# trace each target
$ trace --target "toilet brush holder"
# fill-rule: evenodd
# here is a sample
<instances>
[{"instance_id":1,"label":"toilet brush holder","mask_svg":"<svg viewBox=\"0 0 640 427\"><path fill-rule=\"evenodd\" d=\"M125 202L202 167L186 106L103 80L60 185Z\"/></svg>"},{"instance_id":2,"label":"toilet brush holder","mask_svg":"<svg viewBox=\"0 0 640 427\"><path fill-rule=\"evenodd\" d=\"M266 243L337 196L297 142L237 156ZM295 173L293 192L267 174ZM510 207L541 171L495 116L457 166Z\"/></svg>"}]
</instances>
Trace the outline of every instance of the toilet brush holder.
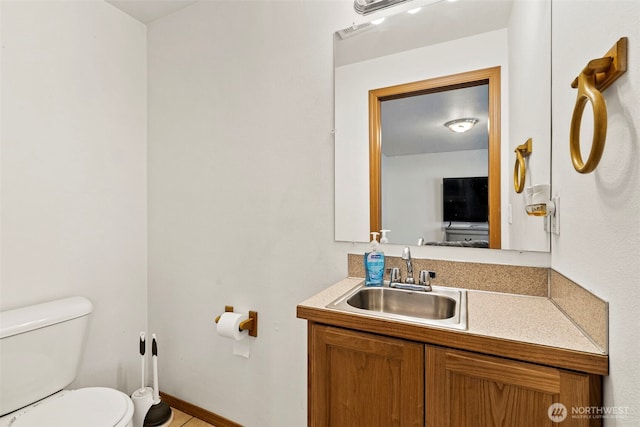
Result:
<instances>
[{"instance_id":1,"label":"toilet brush holder","mask_svg":"<svg viewBox=\"0 0 640 427\"><path fill-rule=\"evenodd\" d=\"M150 387L145 387L137 390L132 394L131 398L133 402L134 406L134 412L132 420L132 427L143 427L145 418L149 410L153 404L153 389Z\"/></svg>"}]
</instances>

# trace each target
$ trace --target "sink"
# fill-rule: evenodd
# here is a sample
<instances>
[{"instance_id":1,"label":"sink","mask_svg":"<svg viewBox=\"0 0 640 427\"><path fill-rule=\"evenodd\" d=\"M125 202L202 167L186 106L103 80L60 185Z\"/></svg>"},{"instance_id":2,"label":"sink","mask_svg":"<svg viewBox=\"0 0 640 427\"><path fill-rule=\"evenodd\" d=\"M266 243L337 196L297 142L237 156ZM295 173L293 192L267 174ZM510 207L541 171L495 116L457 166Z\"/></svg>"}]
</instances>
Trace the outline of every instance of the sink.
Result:
<instances>
[{"instance_id":1,"label":"sink","mask_svg":"<svg viewBox=\"0 0 640 427\"><path fill-rule=\"evenodd\" d=\"M467 315L466 290L454 288L432 286L433 290L429 292L417 291L385 287L365 287L363 282L325 307L353 313L364 314L380 318L414 322L431 326L439 326L465 330L467 326Z\"/></svg>"},{"instance_id":2,"label":"sink","mask_svg":"<svg viewBox=\"0 0 640 427\"><path fill-rule=\"evenodd\" d=\"M396 289L380 287L382 288L362 288L352 295L346 300L347 304L353 307L361 309L421 318L434 319L447 319L455 316L456 300L451 297L431 292L401 292Z\"/></svg>"}]
</instances>

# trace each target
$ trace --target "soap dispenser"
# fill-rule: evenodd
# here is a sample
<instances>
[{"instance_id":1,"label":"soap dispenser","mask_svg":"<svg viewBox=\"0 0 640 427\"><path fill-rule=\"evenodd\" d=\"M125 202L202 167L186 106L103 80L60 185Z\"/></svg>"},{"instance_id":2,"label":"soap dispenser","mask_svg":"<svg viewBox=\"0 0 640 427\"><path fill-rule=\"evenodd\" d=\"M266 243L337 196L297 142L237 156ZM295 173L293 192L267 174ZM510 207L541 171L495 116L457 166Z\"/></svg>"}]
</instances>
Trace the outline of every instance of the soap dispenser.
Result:
<instances>
[{"instance_id":1,"label":"soap dispenser","mask_svg":"<svg viewBox=\"0 0 640 427\"><path fill-rule=\"evenodd\" d=\"M377 240L378 232L371 232L372 238L370 245L371 247L371 251L364 254L365 277L365 286L382 286L384 283L384 265L385 267L384 253L379 250L379 243Z\"/></svg>"}]
</instances>

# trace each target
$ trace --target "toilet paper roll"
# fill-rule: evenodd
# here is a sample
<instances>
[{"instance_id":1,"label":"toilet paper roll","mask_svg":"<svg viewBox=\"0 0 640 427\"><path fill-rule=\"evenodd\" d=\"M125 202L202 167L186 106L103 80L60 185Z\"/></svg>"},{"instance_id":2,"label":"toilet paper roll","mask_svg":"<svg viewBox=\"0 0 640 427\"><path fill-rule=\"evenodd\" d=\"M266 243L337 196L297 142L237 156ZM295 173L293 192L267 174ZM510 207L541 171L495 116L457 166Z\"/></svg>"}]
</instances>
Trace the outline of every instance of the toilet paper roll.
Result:
<instances>
[{"instance_id":1,"label":"toilet paper roll","mask_svg":"<svg viewBox=\"0 0 640 427\"><path fill-rule=\"evenodd\" d=\"M246 339L247 340L235 341L234 341L232 354L238 356L244 357L245 358L249 358L250 354L250 340Z\"/></svg>"},{"instance_id":2,"label":"toilet paper roll","mask_svg":"<svg viewBox=\"0 0 640 427\"><path fill-rule=\"evenodd\" d=\"M241 322L247 319L247 315L230 312L226 312L221 315L217 325L217 333L224 337L231 338L237 341L245 339L248 334L248 330L240 331L239 327Z\"/></svg>"},{"instance_id":3,"label":"toilet paper roll","mask_svg":"<svg viewBox=\"0 0 640 427\"><path fill-rule=\"evenodd\" d=\"M243 314L230 312L226 312L221 315L217 325L217 333L224 337L230 338L234 340L233 350L233 354L247 358L248 358L250 353L249 340L245 339L248 335L248 330L240 331L239 327L241 322L247 319L249 317Z\"/></svg>"}]
</instances>

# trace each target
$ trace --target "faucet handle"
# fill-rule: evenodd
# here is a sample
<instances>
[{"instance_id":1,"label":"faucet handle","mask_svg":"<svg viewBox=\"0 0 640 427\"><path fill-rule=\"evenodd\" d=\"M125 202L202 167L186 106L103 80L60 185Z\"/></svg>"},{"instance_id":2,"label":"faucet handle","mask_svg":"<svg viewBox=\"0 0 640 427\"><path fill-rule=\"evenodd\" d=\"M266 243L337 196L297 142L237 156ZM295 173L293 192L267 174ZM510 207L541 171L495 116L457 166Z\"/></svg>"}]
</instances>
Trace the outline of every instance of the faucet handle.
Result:
<instances>
[{"instance_id":1,"label":"faucet handle","mask_svg":"<svg viewBox=\"0 0 640 427\"><path fill-rule=\"evenodd\" d=\"M434 271L422 270L421 269L419 276L419 284L422 285L429 285L430 283L430 279L432 279L436 277L436 273Z\"/></svg>"},{"instance_id":2,"label":"faucet handle","mask_svg":"<svg viewBox=\"0 0 640 427\"><path fill-rule=\"evenodd\" d=\"M400 274L400 269L396 267L390 269L390 284L393 283L398 283L401 281Z\"/></svg>"}]
</instances>

